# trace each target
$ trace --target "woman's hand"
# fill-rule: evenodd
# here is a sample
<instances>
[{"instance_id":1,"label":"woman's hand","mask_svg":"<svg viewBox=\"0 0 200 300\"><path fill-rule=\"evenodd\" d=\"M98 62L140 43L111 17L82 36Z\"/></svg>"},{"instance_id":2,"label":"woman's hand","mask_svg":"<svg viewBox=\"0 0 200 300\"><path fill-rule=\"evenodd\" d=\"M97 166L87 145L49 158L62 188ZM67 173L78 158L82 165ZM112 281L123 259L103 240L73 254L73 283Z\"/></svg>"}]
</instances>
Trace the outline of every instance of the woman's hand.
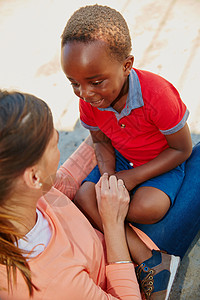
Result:
<instances>
[{"instance_id":1,"label":"woman's hand","mask_svg":"<svg viewBox=\"0 0 200 300\"><path fill-rule=\"evenodd\" d=\"M123 183L123 180L117 178L113 175L108 178L108 174L104 173L95 187L99 212L101 217L103 225L112 224L123 224L128 211L129 206L130 198L129 194Z\"/></svg>"},{"instance_id":2,"label":"woman's hand","mask_svg":"<svg viewBox=\"0 0 200 300\"><path fill-rule=\"evenodd\" d=\"M108 174L106 173L100 178L99 182L95 186L96 190L97 202L100 216L101 216L103 226L107 252L107 259L108 263L111 263L119 261L131 261L126 239L124 221L127 214L130 199L129 194L124 185L122 180L120 178L119 180L113 175L108 178Z\"/></svg>"}]
</instances>

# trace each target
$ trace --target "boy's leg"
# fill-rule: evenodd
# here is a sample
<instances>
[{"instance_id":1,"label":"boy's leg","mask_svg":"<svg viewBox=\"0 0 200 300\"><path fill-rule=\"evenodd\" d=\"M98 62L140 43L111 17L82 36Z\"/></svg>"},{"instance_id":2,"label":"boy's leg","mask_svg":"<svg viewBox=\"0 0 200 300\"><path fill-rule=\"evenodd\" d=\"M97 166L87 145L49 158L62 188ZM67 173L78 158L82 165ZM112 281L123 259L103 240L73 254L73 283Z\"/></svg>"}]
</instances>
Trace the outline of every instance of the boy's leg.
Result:
<instances>
[{"instance_id":1,"label":"boy's leg","mask_svg":"<svg viewBox=\"0 0 200 300\"><path fill-rule=\"evenodd\" d=\"M151 251L130 226L126 223L126 232L127 240L130 252L132 259L135 263L139 265L138 278L138 282L144 282L145 279L145 286L141 285L142 289L146 295L150 292L154 294L157 299L165 299L165 295L171 290L171 286L173 282L173 279L177 269L179 259L174 257L170 255L166 255L164 257L156 251ZM102 226L100 217L98 212L96 199L95 188L95 183L89 182L84 182L77 193L75 201L90 221L96 228L102 230ZM174 258L176 261L175 267L172 273L171 267L173 265L174 267ZM145 267L142 265L145 260ZM161 277L164 272L164 279ZM144 272L148 267L148 272ZM149 290L148 286L154 290ZM151 273L151 272L153 272L153 277ZM139 271L142 270L142 273Z\"/></svg>"},{"instance_id":2,"label":"boy's leg","mask_svg":"<svg viewBox=\"0 0 200 300\"><path fill-rule=\"evenodd\" d=\"M95 189L95 185L99 180L101 176L98 166L97 165L83 181L82 184L76 194L74 200L74 202L76 205L83 213L88 219L93 226L97 229L102 230L101 218L100 217L97 206L96 194Z\"/></svg>"},{"instance_id":3,"label":"boy's leg","mask_svg":"<svg viewBox=\"0 0 200 300\"><path fill-rule=\"evenodd\" d=\"M74 202L76 205L83 213L88 219L93 226L97 229L101 231L103 231L101 220L98 210L96 196L95 187L95 183L87 181L81 185L81 186L77 193L74 199Z\"/></svg>"},{"instance_id":4,"label":"boy's leg","mask_svg":"<svg viewBox=\"0 0 200 300\"><path fill-rule=\"evenodd\" d=\"M144 186L139 188L138 188L135 193L132 197L130 204L129 209L127 216L127 220L130 222L134 222L144 224L152 224L157 222L162 219L169 209L171 204L170 199L164 192L158 189L153 187Z\"/></svg>"},{"instance_id":5,"label":"boy's leg","mask_svg":"<svg viewBox=\"0 0 200 300\"><path fill-rule=\"evenodd\" d=\"M141 289L145 295L146 299L152 299L161 300L168 299L178 267L179 266L180 258L172 255L162 253L159 251L151 250L142 242L133 229L126 223L126 234L129 247L130 253L132 257L133 261L137 263L136 272L139 284Z\"/></svg>"},{"instance_id":6,"label":"boy's leg","mask_svg":"<svg viewBox=\"0 0 200 300\"><path fill-rule=\"evenodd\" d=\"M157 223L153 224L143 224L133 223L133 225L137 227L147 234L154 242L159 248L168 252L168 253L180 256L182 258L188 249L200 228L200 203L199 199L200 191L200 143L193 148L192 154L187 161L186 166L185 177L181 187L173 205L163 219Z\"/></svg>"},{"instance_id":7,"label":"boy's leg","mask_svg":"<svg viewBox=\"0 0 200 300\"><path fill-rule=\"evenodd\" d=\"M97 202L96 198L95 185L98 181L100 177L100 173L98 167L95 167L91 173L89 174L80 187L74 199L74 202L84 214L95 228L103 232L103 228L100 216L98 211ZM132 258L135 263L138 264L152 256L152 252L146 245L138 236L134 231L127 223L125 227L126 228L127 240ZM122 169L125 163L121 160L121 167ZM119 167L119 162L117 162L117 166Z\"/></svg>"},{"instance_id":8,"label":"boy's leg","mask_svg":"<svg viewBox=\"0 0 200 300\"><path fill-rule=\"evenodd\" d=\"M128 221L143 224L152 224L156 223L162 219L166 214L173 204L182 184L185 174L185 162L179 166L166 173L150 179L144 182L131 191L132 195L132 199L130 204L130 208L128 214Z\"/></svg>"},{"instance_id":9,"label":"boy's leg","mask_svg":"<svg viewBox=\"0 0 200 300\"><path fill-rule=\"evenodd\" d=\"M95 184L91 182L84 182L77 193L75 199L75 203L88 219L93 226L97 229L102 231L103 233L103 228L100 216L98 211L95 190ZM128 245L132 259L136 264L140 264L145 260L149 259L152 255L152 252L146 245L139 237L131 227L126 223L125 227ZM84 195L88 195L85 198Z\"/></svg>"}]
</instances>

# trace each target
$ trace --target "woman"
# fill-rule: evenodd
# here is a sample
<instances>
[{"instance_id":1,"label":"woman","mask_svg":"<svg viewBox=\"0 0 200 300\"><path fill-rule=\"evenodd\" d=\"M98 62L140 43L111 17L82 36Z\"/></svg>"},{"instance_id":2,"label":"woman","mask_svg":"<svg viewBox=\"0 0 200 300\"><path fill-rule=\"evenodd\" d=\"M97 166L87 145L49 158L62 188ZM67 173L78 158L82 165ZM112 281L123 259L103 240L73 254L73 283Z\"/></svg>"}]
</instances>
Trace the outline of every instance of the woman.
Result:
<instances>
[{"instance_id":1,"label":"woman","mask_svg":"<svg viewBox=\"0 0 200 300\"><path fill-rule=\"evenodd\" d=\"M0 299L35 299L94 299L141 299L134 268L128 249L125 236L124 221L128 209L129 199L128 191L124 188L122 180L118 180L113 176L109 178L105 173L96 187L99 209L105 233L106 253L102 236L99 232L95 231L87 220L67 196L63 192L73 195L84 176L84 165L76 181L70 173L71 163L63 165L56 176L59 159L58 140L58 132L54 129L52 117L50 110L45 102L31 95L14 92L10 93L0 91L0 98L0 254ZM85 144L85 148L88 154L92 153L92 149ZM90 163L92 168L95 163L91 154ZM81 155L74 153L74 162Z\"/></svg>"}]
</instances>

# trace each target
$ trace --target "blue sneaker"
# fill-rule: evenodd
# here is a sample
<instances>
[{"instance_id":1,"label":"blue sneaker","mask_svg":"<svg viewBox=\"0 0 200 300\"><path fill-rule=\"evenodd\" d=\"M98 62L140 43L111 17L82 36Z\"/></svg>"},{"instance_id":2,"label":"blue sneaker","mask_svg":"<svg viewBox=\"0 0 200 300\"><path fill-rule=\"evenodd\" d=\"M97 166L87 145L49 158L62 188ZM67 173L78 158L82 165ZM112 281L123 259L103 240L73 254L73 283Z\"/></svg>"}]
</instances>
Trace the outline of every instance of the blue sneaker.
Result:
<instances>
[{"instance_id":1,"label":"blue sneaker","mask_svg":"<svg viewBox=\"0 0 200 300\"><path fill-rule=\"evenodd\" d=\"M169 296L175 277L180 261L180 257L163 253L159 251L153 250L151 258L145 261L135 268L137 277L141 290L145 295L146 299L157 300L168 300Z\"/></svg>"}]
</instances>

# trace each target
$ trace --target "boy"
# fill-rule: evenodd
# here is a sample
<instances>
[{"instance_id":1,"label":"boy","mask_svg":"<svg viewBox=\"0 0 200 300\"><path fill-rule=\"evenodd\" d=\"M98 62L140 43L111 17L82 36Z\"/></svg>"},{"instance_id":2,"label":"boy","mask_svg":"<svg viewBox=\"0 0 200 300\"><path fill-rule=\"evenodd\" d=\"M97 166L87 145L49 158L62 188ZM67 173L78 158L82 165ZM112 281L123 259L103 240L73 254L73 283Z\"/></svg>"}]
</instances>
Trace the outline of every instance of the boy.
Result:
<instances>
[{"instance_id":1,"label":"boy","mask_svg":"<svg viewBox=\"0 0 200 300\"><path fill-rule=\"evenodd\" d=\"M95 149L98 165L85 180L76 196L75 202L96 227L103 230L96 203L95 185L103 173L113 174L124 181L125 187L130 191L131 199L129 210L127 216L127 221L137 223L152 224L157 222L163 218L172 205L184 178L185 160L190 156L192 149L192 143L190 133L186 122L189 114L176 89L167 80L149 72L133 69L134 58L131 54L131 41L127 25L120 13L106 6L95 5L84 7L75 12L66 25L62 37L62 48L61 61L64 72L71 83L75 93L80 99L80 117L82 125L90 130ZM138 274L140 283L147 277L140 265ZM151 296L155 299L166 299L160 295L156 298L156 288ZM146 291L146 297L152 297L148 295L152 289ZM154 253L150 259L154 259L158 255Z\"/></svg>"}]
</instances>

